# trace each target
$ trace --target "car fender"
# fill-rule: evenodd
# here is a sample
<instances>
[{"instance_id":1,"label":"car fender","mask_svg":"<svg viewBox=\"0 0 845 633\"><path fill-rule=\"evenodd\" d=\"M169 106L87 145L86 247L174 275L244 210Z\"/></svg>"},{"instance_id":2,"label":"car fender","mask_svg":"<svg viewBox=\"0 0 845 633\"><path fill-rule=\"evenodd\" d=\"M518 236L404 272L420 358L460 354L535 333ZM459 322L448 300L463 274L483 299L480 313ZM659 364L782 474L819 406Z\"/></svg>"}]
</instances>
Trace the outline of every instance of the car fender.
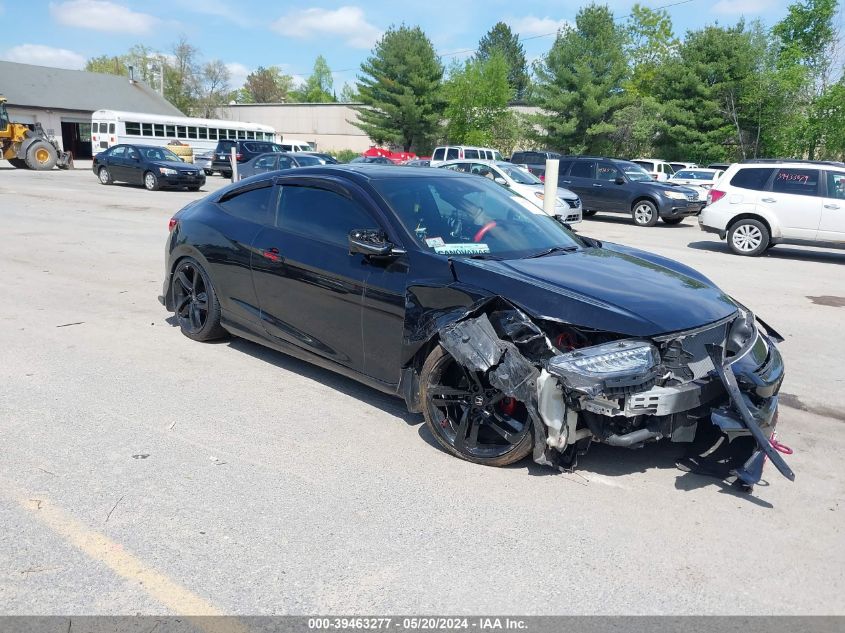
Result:
<instances>
[{"instance_id":1,"label":"car fender","mask_svg":"<svg viewBox=\"0 0 845 633\"><path fill-rule=\"evenodd\" d=\"M739 219L755 218L761 220L768 226L771 237L777 239L782 237L782 229L777 215L773 213L768 209L760 205L752 203L743 203L736 205L730 205L729 213L722 212L721 217L723 224L720 228L726 231Z\"/></svg>"}]
</instances>

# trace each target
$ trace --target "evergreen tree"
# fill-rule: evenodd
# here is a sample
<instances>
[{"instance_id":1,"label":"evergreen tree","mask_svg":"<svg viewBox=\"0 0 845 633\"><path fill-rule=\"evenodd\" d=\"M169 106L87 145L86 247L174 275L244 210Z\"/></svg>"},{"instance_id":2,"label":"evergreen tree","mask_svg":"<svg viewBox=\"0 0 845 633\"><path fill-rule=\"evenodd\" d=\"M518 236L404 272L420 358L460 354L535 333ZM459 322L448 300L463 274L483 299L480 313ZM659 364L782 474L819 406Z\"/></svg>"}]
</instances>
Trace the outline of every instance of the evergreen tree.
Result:
<instances>
[{"instance_id":1,"label":"evergreen tree","mask_svg":"<svg viewBox=\"0 0 845 633\"><path fill-rule=\"evenodd\" d=\"M517 36L512 31L508 25L503 22L498 22L480 39L476 56L479 61L486 62L497 53L504 57L507 67L507 77L514 99L521 100L525 98L529 80L524 49Z\"/></svg>"}]
</instances>

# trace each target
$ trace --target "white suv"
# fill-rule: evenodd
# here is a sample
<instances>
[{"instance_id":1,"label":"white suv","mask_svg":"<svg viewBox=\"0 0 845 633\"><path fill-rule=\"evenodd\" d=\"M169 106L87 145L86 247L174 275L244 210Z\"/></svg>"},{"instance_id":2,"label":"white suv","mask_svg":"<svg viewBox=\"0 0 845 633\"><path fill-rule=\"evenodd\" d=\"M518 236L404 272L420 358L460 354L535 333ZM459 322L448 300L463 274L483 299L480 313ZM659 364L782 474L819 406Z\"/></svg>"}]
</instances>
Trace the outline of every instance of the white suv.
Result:
<instances>
[{"instance_id":1,"label":"white suv","mask_svg":"<svg viewBox=\"0 0 845 633\"><path fill-rule=\"evenodd\" d=\"M845 248L845 163L816 161L755 160L731 165L708 195L709 204L702 211L698 219L701 230L719 234L722 239L726 238L732 251L738 255L758 256L776 244L793 244Z\"/></svg>"}]
</instances>

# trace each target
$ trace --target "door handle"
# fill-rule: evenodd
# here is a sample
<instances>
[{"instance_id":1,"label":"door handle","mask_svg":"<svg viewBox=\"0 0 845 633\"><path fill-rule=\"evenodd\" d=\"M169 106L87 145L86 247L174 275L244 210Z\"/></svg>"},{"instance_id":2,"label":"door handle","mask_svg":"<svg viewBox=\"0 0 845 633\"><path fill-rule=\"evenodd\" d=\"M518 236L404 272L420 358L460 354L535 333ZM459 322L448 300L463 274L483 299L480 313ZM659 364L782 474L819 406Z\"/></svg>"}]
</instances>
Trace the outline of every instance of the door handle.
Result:
<instances>
[{"instance_id":1,"label":"door handle","mask_svg":"<svg viewBox=\"0 0 845 633\"><path fill-rule=\"evenodd\" d=\"M595 187L603 187L604 185L596 183L593 183L592 186Z\"/></svg>"},{"instance_id":2,"label":"door handle","mask_svg":"<svg viewBox=\"0 0 845 633\"><path fill-rule=\"evenodd\" d=\"M269 248L261 250L261 255L267 259L274 262L279 262L283 259L278 249L274 247Z\"/></svg>"},{"instance_id":3,"label":"door handle","mask_svg":"<svg viewBox=\"0 0 845 633\"><path fill-rule=\"evenodd\" d=\"M824 208L829 209L833 209L833 210L841 208L838 206L840 205L832 204L826 204L825 203Z\"/></svg>"},{"instance_id":4,"label":"door handle","mask_svg":"<svg viewBox=\"0 0 845 633\"><path fill-rule=\"evenodd\" d=\"M566 184L571 184L572 181L570 180L563 180L559 181L562 182Z\"/></svg>"},{"instance_id":5,"label":"door handle","mask_svg":"<svg viewBox=\"0 0 845 633\"><path fill-rule=\"evenodd\" d=\"M772 203L776 202L776 199L772 198L761 198L761 201L764 202L768 203Z\"/></svg>"}]
</instances>

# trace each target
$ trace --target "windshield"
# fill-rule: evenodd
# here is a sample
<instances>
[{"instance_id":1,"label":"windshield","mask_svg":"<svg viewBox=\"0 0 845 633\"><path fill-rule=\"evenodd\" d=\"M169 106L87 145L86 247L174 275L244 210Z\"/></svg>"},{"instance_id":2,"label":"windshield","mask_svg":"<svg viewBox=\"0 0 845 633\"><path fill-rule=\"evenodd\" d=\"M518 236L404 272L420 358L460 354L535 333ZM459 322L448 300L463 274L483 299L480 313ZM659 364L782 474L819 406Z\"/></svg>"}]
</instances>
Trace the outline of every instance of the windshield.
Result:
<instances>
[{"instance_id":1,"label":"windshield","mask_svg":"<svg viewBox=\"0 0 845 633\"><path fill-rule=\"evenodd\" d=\"M182 162L178 156L169 150L162 148L139 148L146 160L157 160Z\"/></svg>"},{"instance_id":2,"label":"windshield","mask_svg":"<svg viewBox=\"0 0 845 633\"><path fill-rule=\"evenodd\" d=\"M715 175L713 172L686 170L681 170L674 174L673 178L678 179L703 180L708 181L713 179Z\"/></svg>"},{"instance_id":3,"label":"windshield","mask_svg":"<svg viewBox=\"0 0 845 633\"><path fill-rule=\"evenodd\" d=\"M532 212L532 203L507 191L489 179L470 177L429 176L416 178L385 178L372 181L372 185L388 203L420 247L427 251L450 256L487 256L497 259L519 258L537 254L557 247L566 248L578 248L583 244L552 217Z\"/></svg>"},{"instance_id":4,"label":"windshield","mask_svg":"<svg viewBox=\"0 0 845 633\"><path fill-rule=\"evenodd\" d=\"M646 181L653 180L652 176L638 164L625 162L617 163L617 164L631 181Z\"/></svg>"},{"instance_id":5,"label":"windshield","mask_svg":"<svg viewBox=\"0 0 845 633\"><path fill-rule=\"evenodd\" d=\"M307 155L296 155L295 158L297 162L300 166L306 166L321 165L322 163L318 157Z\"/></svg>"},{"instance_id":6,"label":"windshield","mask_svg":"<svg viewBox=\"0 0 845 633\"><path fill-rule=\"evenodd\" d=\"M542 184L541 180L529 172L514 165L503 163L496 166L509 177L517 183L529 185L538 184Z\"/></svg>"}]
</instances>

